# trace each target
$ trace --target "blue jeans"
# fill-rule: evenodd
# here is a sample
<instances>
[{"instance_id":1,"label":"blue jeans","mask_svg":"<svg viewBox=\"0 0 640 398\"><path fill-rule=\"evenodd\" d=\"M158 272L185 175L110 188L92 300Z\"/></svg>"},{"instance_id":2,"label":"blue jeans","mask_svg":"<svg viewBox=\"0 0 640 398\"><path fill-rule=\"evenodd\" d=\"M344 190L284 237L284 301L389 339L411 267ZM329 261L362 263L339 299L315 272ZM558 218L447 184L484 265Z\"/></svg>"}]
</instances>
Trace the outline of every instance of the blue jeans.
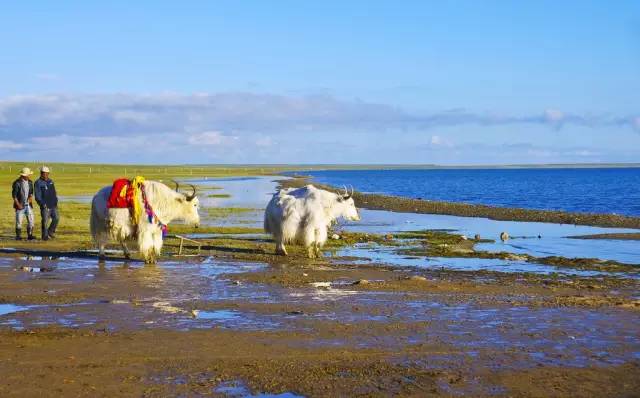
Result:
<instances>
[{"instance_id":1,"label":"blue jeans","mask_svg":"<svg viewBox=\"0 0 640 398\"><path fill-rule=\"evenodd\" d=\"M40 207L41 217L41 232L42 234L41 239L46 240L51 236L55 235L55 232L59 221L59 217L57 207L52 208L44 207ZM51 220L50 226L49 224L49 220Z\"/></svg>"},{"instance_id":2,"label":"blue jeans","mask_svg":"<svg viewBox=\"0 0 640 398\"><path fill-rule=\"evenodd\" d=\"M26 204L21 210L16 209L16 214L15 225L16 231L20 231L22 228L22 224L25 216L27 220L27 230L29 235L31 235L33 231L34 223L34 215L32 207Z\"/></svg>"}]
</instances>

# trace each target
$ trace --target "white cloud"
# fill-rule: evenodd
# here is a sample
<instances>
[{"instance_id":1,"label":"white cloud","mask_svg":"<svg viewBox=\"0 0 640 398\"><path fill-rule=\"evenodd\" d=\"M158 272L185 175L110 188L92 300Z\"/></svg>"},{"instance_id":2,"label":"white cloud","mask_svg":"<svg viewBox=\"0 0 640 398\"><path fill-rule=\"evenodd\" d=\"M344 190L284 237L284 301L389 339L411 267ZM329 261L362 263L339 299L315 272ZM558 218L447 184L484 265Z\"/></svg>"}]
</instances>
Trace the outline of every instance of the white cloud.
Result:
<instances>
[{"instance_id":1,"label":"white cloud","mask_svg":"<svg viewBox=\"0 0 640 398\"><path fill-rule=\"evenodd\" d=\"M141 124L148 123L153 115L145 112L133 110L128 110L119 110L114 112L113 115L114 120L121 122L130 122L137 123Z\"/></svg>"},{"instance_id":2,"label":"white cloud","mask_svg":"<svg viewBox=\"0 0 640 398\"><path fill-rule=\"evenodd\" d=\"M438 135L432 135L430 141L430 145L433 147L440 147L451 148L454 146L453 142L442 137Z\"/></svg>"},{"instance_id":3,"label":"white cloud","mask_svg":"<svg viewBox=\"0 0 640 398\"><path fill-rule=\"evenodd\" d=\"M211 131L198 134L194 134L190 135L188 139L188 143L192 145L197 145L216 146L227 145L236 142L238 137L225 135L220 132L216 131Z\"/></svg>"},{"instance_id":4,"label":"white cloud","mask_svg":"<svg viewBox=\"0 0 640 398\"><path fill-rule=\"evenodd\" d=\"M11 141L5 140L0 140L0 151L9 150L21 149L25 147L23 146L25 145Z\"/></svg>"},{"instance_id":5,"label":"white cloud","mask_svg":"<svg viewBox=\"0 0 640 398\"><path fill-rule=\"evenodd\" d=\"M384 132L389 131L424 130L442 126L475 125L487 126L531 124L554 127L570 124L589 127L629 126L638 128L638 117L617 117L574 114L554 109L527 115L512 115L495 112L488 113L457 109L432 112L410 112L390 105L360 101L348 101L325 95L293 96L244 93L227 93L186 95L164 93L152 95L110 94L102 95L28 95L0 98L0 134L8 139L22 137L26 134L32 136L47 136L61 134L88 136L127 136L133 134L183 134L188 137L201 132L220 131L232 131L236 134L255 134L259 132L271 135L296 132L307 134L342 131Z\"/></svg>"},{"instance_id":6,"label":"white cloud","mask_svg":"<svg viewBox=\"0 0 640 398\"><path fill-rule=\"evenodd\" d=\"M4 157L16 156L53 160L151 162L200 162L211 161L262 162L297 162L362 161L415 162L426 161L425 154L435 161L441 156L460 156L464 163L485 156L491 162L498 159L546 159L550 161L576 159L597 160L599 148L564 148L544 147L545 140L535 135L551 128L592 130L593 134L610 133L613 128L633 128L640 133L640 117L579 114L553 109L521 115L514 115L498 112L475 112L464 109L425 112L412 112L385 104L343 100L326 95L299 96L240 93L199 93L191 95L163 93L151 95L111 94L105 95L25 95L0 98L0 149ZM513 125L518 139L542 144L517 147L501 145L490 130L507 129ZM469 143L467 127L475 133L487 133L486 140L492 147ZM624 148L627 152L617 159L637 158L637 150ZM397 146L396 155L390 155L393 145ZM408 159L412 152L418 158Z\"/></svg>"}]
</instances>

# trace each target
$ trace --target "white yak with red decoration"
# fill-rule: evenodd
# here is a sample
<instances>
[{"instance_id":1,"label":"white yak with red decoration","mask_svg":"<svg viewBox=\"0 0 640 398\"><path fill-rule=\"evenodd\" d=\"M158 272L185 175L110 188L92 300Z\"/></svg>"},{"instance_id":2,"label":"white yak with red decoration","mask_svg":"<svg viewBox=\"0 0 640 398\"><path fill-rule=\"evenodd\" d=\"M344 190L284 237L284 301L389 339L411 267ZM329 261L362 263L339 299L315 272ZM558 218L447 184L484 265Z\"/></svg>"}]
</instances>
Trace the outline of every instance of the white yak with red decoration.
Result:
<instances>
[{"instance_id":1,"label":"white yak with red decoration","mask_svg":"<svg viewBox=\"0 0 640 398\"><path fill-rule=\"evenodd\" d=\"M152 181L142 181L141 186L141 194L134 197L142 210L136 220L132 219L133 210L126 208L109 208L109 202L112 190L112 186L105 187L98 191L93 198L90 225L92 237L98 246L100 258L104 258L105 252L105 246L110 239L117 241L122 247L126 258L130 258L130 252L125 242L136 239L139 251L146 263L155 263L160 255L163 242L163 229L170 223L176 220L181 220L189 224L193 224L197 227L200 220L198 212L199 202L196 196L196 188L192 184L193 193L187 194L178 192L179 186L177 182L175 191L160 182Z\"/></svg>"}]
</instances>

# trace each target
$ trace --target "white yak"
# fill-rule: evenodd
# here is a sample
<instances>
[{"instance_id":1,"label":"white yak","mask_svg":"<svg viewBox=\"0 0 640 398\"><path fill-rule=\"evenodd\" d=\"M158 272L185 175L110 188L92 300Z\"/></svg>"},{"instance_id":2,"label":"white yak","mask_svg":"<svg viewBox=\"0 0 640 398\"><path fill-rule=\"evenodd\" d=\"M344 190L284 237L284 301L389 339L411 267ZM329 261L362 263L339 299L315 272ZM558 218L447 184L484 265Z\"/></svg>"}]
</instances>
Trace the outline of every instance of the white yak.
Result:
<instances>
[{"instance_id":1,"label":"white yak","mask_svg":"<svg viewBox=\"0 0 640 398\"><path fill-rule=\"evenodd\" d=\"M90 223L91 233L95 242L98 246L100 258L104 258L104 252L105 246L109 239L115 240L121 244L126 258L130 258L130 253L126 244L126 240L136 240L139 251L146 263L155 263L161 252L163 242L162 229L158 221L166 225L177 219L198 226L200 220L198 212L199 204L195 188L192 184L193 193L189 195L177 192L178 183L175 191L160 182L152 181L143 181L144 188L148 202L157 218L150 222L144 210L144 204L141 202L142 213L136 227L131 221L130 209L125 208L106 208L112 190L112 186L105 187L98 191L93 198Z\"/></svg>"},{"instance_id":2,"label":"white yak","mask_svg":"<svg viewBox=\"0 0 640 398\"><path fill-rule=\"evenodd\" d=\"M284 243L302 243L307 249L309 258L319 257L321 248L327 240L327 229L338 218L342 217L348 220L358 221L360 218L353 199L346 189L344 194L337 194L316 188L312 184L301 188L296 188L283 189L273 195L265 210L264 221L264 230L273 236L275 241L277 254L288 255Z\"/></svg>"}]
</instances>

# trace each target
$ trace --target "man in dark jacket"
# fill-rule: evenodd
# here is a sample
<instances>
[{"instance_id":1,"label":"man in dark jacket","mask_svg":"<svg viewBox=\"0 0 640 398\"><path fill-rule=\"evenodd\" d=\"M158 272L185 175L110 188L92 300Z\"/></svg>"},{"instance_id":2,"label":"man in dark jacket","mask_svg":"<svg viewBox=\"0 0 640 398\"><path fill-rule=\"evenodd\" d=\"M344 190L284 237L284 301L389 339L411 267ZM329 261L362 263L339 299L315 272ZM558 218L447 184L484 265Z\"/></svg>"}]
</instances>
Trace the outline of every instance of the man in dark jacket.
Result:
<instances>
[{"instance_id":1,"label":"man in dark jacket","mask_svg":"<svg viewBox=\"0 0 640 398\"><path fill-rule=\"evenodd\" d=\"M42 166L40 169L40 177L35 183L35 198L40 208L41 216L42 240L54 239L57 226L59 221L59 217L57 208L58 200L56 190L54 183L49 177L50 169L46 166ZM52 222L49 224L49 219Z\"/></svg>"},{"instance_id":2,"label":"man in dark jacket","mask_svg":"<svg viewBox=\"0 0 640 398\"><path fill-rule=\"evenodd\" d=\"M20 173L20 177L13 182L12 187L13 206L16 214L15 223L16 240L22 240L21 232L23 219L27 217L27 227L28 239L31 240L35 239L33 233L34 221L32 200L33 198L34 186L29 177L34 173L27 167L23 167Z\"/></svg>"}]
</instances>

